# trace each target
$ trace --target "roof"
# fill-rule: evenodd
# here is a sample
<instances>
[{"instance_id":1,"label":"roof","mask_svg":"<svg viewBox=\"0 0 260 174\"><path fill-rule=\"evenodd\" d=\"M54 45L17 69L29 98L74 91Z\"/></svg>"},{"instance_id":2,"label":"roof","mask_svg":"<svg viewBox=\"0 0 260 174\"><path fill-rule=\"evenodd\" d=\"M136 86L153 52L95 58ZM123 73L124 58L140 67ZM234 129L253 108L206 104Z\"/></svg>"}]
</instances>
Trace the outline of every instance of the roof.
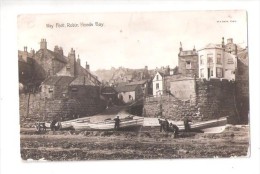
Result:
<instances>
[{"instance_id":1,"label":"roof","mask_svg":"<svg viewBox=\"0 0 260 174\"><path fill-rule=\"evenodd\" d=\"M66 76L61 76L60 80L56 82L56 85L61 85L62 86L69 85L74 79L74 77Z\"/></svg>"},{"instance_id":2,"label":"roof","mask_svg":"<svg viewBox=\"0 0 260 174\"><path fill-rule=\"evenodd\" d=\"M209 43L206 45L201 49L197 51L199 51L205 49L223 49L221 44L217 44Z\"/></svg>"},{"instance_id":3,"label":"roof","mask_svg":"<svg viewBox=\"0 0 260 174\"><path fill-rule=\"evenodd\" d=\"M60 55L60 54L47 49L47 50L54 58L55 59L65 63L67 63L67 58L64 56Z\"/></svg>"},{"instance_id":4,"label":"roof","mask_svg":"<svg viewBox=\"0 0 260 174\"><path fill-rule=\"evenodd\" d=\"M129 86L119 86L114 89L118 92L128 92L135 91L138 86L139 85L131 85Z\"/></svg>"},{"instance_id":5,"label":"roof","mask_svg":"<svg viewBox=\"0 0 260 174\"><path fill-rule=\"evenodd\" d=\"M110 86L106 86L102 88L101 91L102 94L116 94L117 92L114 87Z\"/></svg>"},{"instance_id":6,"label":"roof","mask_svg":"<svg viewBox=\"0 0 260 174\"><path fill-rule=\"evenodd\" d=\"M91 81L90 81L88 77L83 75L84 76L79 76L74 79L70 84L71 85L88 85L95 86L95 84Z\"/></svg>"},{"instance_id":7,"label":"roof","mask_svg":"<svg viewBox=\"0 0 260 174\"><path fill-rule=\"evenodd\" d=\"M142 85L148 82L146 81L148 80L142 80L140 81L136 81L126 84L127 86L134 85Z\"/></svg>"},{"instance_id":8,"label":"roof","mask_svg":"<svg viewBox=\"0 0 260 174\"><path fill-rule=\"evenodd\" d=\"M238 52L237 56L240 61L244 64L248 66L249 62L248 51L249 50L245 49L242 51Z\"/></svg>"},{"instance_id":9,"label":"roof","mask_svg":"<svg viewBox=\"0 0 260 174\"><path fill-rule=\"evenodd\" d=\"M50 76L52 77L48 77L43 83L43 85L52 85L50 86L57 85L69 85L74 78L75 77L65 76Z\"/></svg>"},{"instance_id":10,"label":"roof","mask_svg":"<svg viewBox=\"0 0 260 174\"><path fill-rule=\"evenodd\" d=\"M179 54L179 56L184 56L193 55L197 55L197 51L195 50L183 50L185 51L181 51Z\"/></svg>"}]
</instances>

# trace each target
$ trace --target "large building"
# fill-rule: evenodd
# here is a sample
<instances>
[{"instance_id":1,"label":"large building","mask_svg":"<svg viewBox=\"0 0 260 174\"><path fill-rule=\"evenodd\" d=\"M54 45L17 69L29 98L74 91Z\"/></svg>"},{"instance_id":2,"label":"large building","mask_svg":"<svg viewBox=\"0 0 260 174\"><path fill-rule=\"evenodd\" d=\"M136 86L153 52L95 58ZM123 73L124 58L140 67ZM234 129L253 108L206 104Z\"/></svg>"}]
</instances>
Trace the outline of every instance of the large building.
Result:
<instances>
[{"instance_id":1,"label":"large building","mask_svg":"<svg viewBox=\"0 0 260 174\"><path fill-rule=\"evenodd\" d=\"M209 43L211 44L208 44L204 47L202 49L198 50L199 61L198 65L199 71L199 78L204 78L208 79L213 78L219 78L231 80L235 80L235 73L237 65L236 64L236 56L232 54L225 52L225 50L221 45L215 44Z\"/></svg>"},{"instance_id":2,"label":"large building","mask_svg":"<svg viewBox=\"0 0 260 174\"><path fill-rule=\"evenodd\" d=\"M86 76L90 81L99 86L101 83L96 76L91 73L89 69L89 64L86 62L85 68L81 66L79 55L76 60L76 54L74 49L72 47L68 55L69 56L64 56L63 50L60 46L55 46L53 50L48 49L46 39L41 39L40 44L40 49L37 51L31 50L29 54L25 46L23 51L18 51L19 69L19 82L23 84L24 86L28 86L28 84L33 84L36 86L40 86L41 83L46 79L53 76L67 76L71 77Z\"/></svg>"}]
</instances>

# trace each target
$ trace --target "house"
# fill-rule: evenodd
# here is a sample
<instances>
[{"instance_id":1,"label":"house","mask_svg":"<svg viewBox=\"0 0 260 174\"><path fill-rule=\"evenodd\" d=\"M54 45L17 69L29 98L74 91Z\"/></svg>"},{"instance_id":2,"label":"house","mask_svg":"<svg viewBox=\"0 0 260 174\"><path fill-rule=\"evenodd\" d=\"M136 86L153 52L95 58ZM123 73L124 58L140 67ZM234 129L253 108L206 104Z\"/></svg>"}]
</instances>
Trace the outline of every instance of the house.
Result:
<instances>
[{"instance_id":1,"label":"house","mask_svg":"<svg viewBox=\"0 0 260 174\"><path fill-rule=\"evenodd\" d=\"M98 86L94 83L86 76L77 76L79 77L75 77L73 81L72 80L68 87L69 97L69 98L74 99L78 99L83 100L88 99L99 100L100 96L100 87Z\"/></svg>"},{"instance_id":2,"label":"house","mask_svg":"<svg viewBox=\"0 0 260 174\"><path fill-rule=\"evenodd\" d=\"M115 104L116 104L118 103L117 92L113 86L104 86L106 87L102 87L101 91L101 95L105 98L106 101L111 102Z\"/></svg>"},{"instance_id":3,"label":"house","mask_svg":"<svg viewBox=\"0 0 260 174\"><path fill-rule=\"evenodd\" d=\"M236 60L236 56L232 54L225 52L225 50L222 45L209 43L211 44L207 44L203 49L198 50L199 62L199 77L208 79L213 78L218 78L231 80L235 80L235 73L237 65Z\"/></svg>"},{"instance_id":4,"label":"house","mask_svg":"<svg viewBox=\"0 0 260 174\"><path fill-rule=\"evenodd\" d=\"M165 87L164 80L164 76L166 76L162 73L158 71L158 73L157 71L153 79L153 96L158 96L162 95Z\"/></svg>"},{"instance_id":5,"label":"house","mask_svg":"<svg viewBox=\"0 0 260 174\"><path fill-rule=\"evenodd\" d=\"M66 97L67 97L68 93L68 87L70 84L74 79L74 77L64 76L52 76L43 81L43 82L41 86L41 98L56 99L60 99Z\"/></svg>"},{"instance_id":6,"label":"house","mask_svg":"<svg viewBox=\"0 0 260 174\"><path fill-rule=\"evenodd\" d=\"M129 86L138 85L141 87L141 88L143 92L143 95L147 96L148 94L149 88L149 84L150 80L139 80L141 81L137 81L131 82L125 85Z\"/></svg>"},{"instance_id":7,"label":"house","mask_svg":"<svg viewBox=\"0 0 260 174\"><path fill-rule=\"evenodd\" d=\"M179 68L178 70L183 76L188 77L197 77L198 75L198 54L194 46L193 50L183 50L181 42L180 45L178 57L178 64Z\"/></svg>"},{"instance_id":8,"label":"house","mask_svg":"<svg viewBox=\"0 0 260 174\"><path fill-rule=\"evenodd\" d=\"M131 86L126 85L124 86L118 86L114 89L117 91L118 95L119 102L120 101L121 101L125 103L129 103L137 100L143 97L143 90L142 90L140 85L129 85Z\"/></svg>"}]
</instances>

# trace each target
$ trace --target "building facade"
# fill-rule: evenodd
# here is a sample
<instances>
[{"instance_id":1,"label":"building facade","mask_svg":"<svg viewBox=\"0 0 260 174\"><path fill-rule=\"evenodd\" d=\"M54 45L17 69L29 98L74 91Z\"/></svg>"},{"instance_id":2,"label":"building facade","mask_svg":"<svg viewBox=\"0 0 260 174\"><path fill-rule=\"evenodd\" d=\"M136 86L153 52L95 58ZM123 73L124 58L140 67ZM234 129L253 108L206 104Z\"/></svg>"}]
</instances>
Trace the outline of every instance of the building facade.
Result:
<instances>
[{"instance_id":1,"label":"building facade","mask_svg":"<svg viewBox=\"0 0 260 174\"><path fill-rule=\"evenodd\" d=\"M198 75L198 55L194 45L194 47L193 50L183 50L181 42L180 45L178 57L178 62L179 68L178 70L183 76L188 77L197 77Z\"/></svg>"},{"instance_id":2,"label":"building facade","mask_svg":"<svg viewBox=\"0 0 260 174\"><path fill-rule=\"evenodd\" d=\"M198 50L199 62L199 67L198 65L199 73L199 78L204 78L208 79L213 78L218 78L231 80L235 80L236 62L236 56L229 53L225 52L225 50L221 45L213 44L207 44L205 47L200 50Z\"/></svg>"}]
</instances>

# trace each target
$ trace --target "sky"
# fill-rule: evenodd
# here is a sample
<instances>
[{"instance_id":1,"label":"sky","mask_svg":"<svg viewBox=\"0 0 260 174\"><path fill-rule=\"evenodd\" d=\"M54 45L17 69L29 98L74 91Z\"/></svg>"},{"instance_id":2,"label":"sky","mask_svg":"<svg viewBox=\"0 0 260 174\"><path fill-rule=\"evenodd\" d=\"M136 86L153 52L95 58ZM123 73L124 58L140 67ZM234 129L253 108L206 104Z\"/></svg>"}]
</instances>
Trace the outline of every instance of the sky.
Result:
<instances>
[{"instance_id":1,"label":"sky","mask_svg":"<svg viewBox=\"0 0 260 174\"><path fill-rule=\"evenodd\" d=\"M82 67L87 60L91 70L104 69L110 69L111 67L142 68L146 66L150 69L168 65L173 68L178 65L178 57L180 42L182 42L182 46L184 50L192 50L194 46L197 50L209 43L221 44L222 37L225 37L225 44L228 38L233 38L233 41L243 47L247 46L247 15L246 11L176 11L172 12L135 12L105 13L67 14L47 14L42 15L28 14L22 14L17 17L18 49L23 50L24 46L28 46L28 50L32 49L39 50L40 46L40 40L44 37L47 41L47 45L48 49L53 50L55 45L62 47L65 56L67 56L71 48L76 49L76 54L81 60ZM80 23L89 24L93 24L93 26L81 27ZM78 27L69 27L67 24L78 24ZM64 24L67 27L56 27L56 23L60 25ZM47 25L53 25L53 28L47 27ZM95 26L96 22L100 26Z\"/></svg>"}]
</instances>

